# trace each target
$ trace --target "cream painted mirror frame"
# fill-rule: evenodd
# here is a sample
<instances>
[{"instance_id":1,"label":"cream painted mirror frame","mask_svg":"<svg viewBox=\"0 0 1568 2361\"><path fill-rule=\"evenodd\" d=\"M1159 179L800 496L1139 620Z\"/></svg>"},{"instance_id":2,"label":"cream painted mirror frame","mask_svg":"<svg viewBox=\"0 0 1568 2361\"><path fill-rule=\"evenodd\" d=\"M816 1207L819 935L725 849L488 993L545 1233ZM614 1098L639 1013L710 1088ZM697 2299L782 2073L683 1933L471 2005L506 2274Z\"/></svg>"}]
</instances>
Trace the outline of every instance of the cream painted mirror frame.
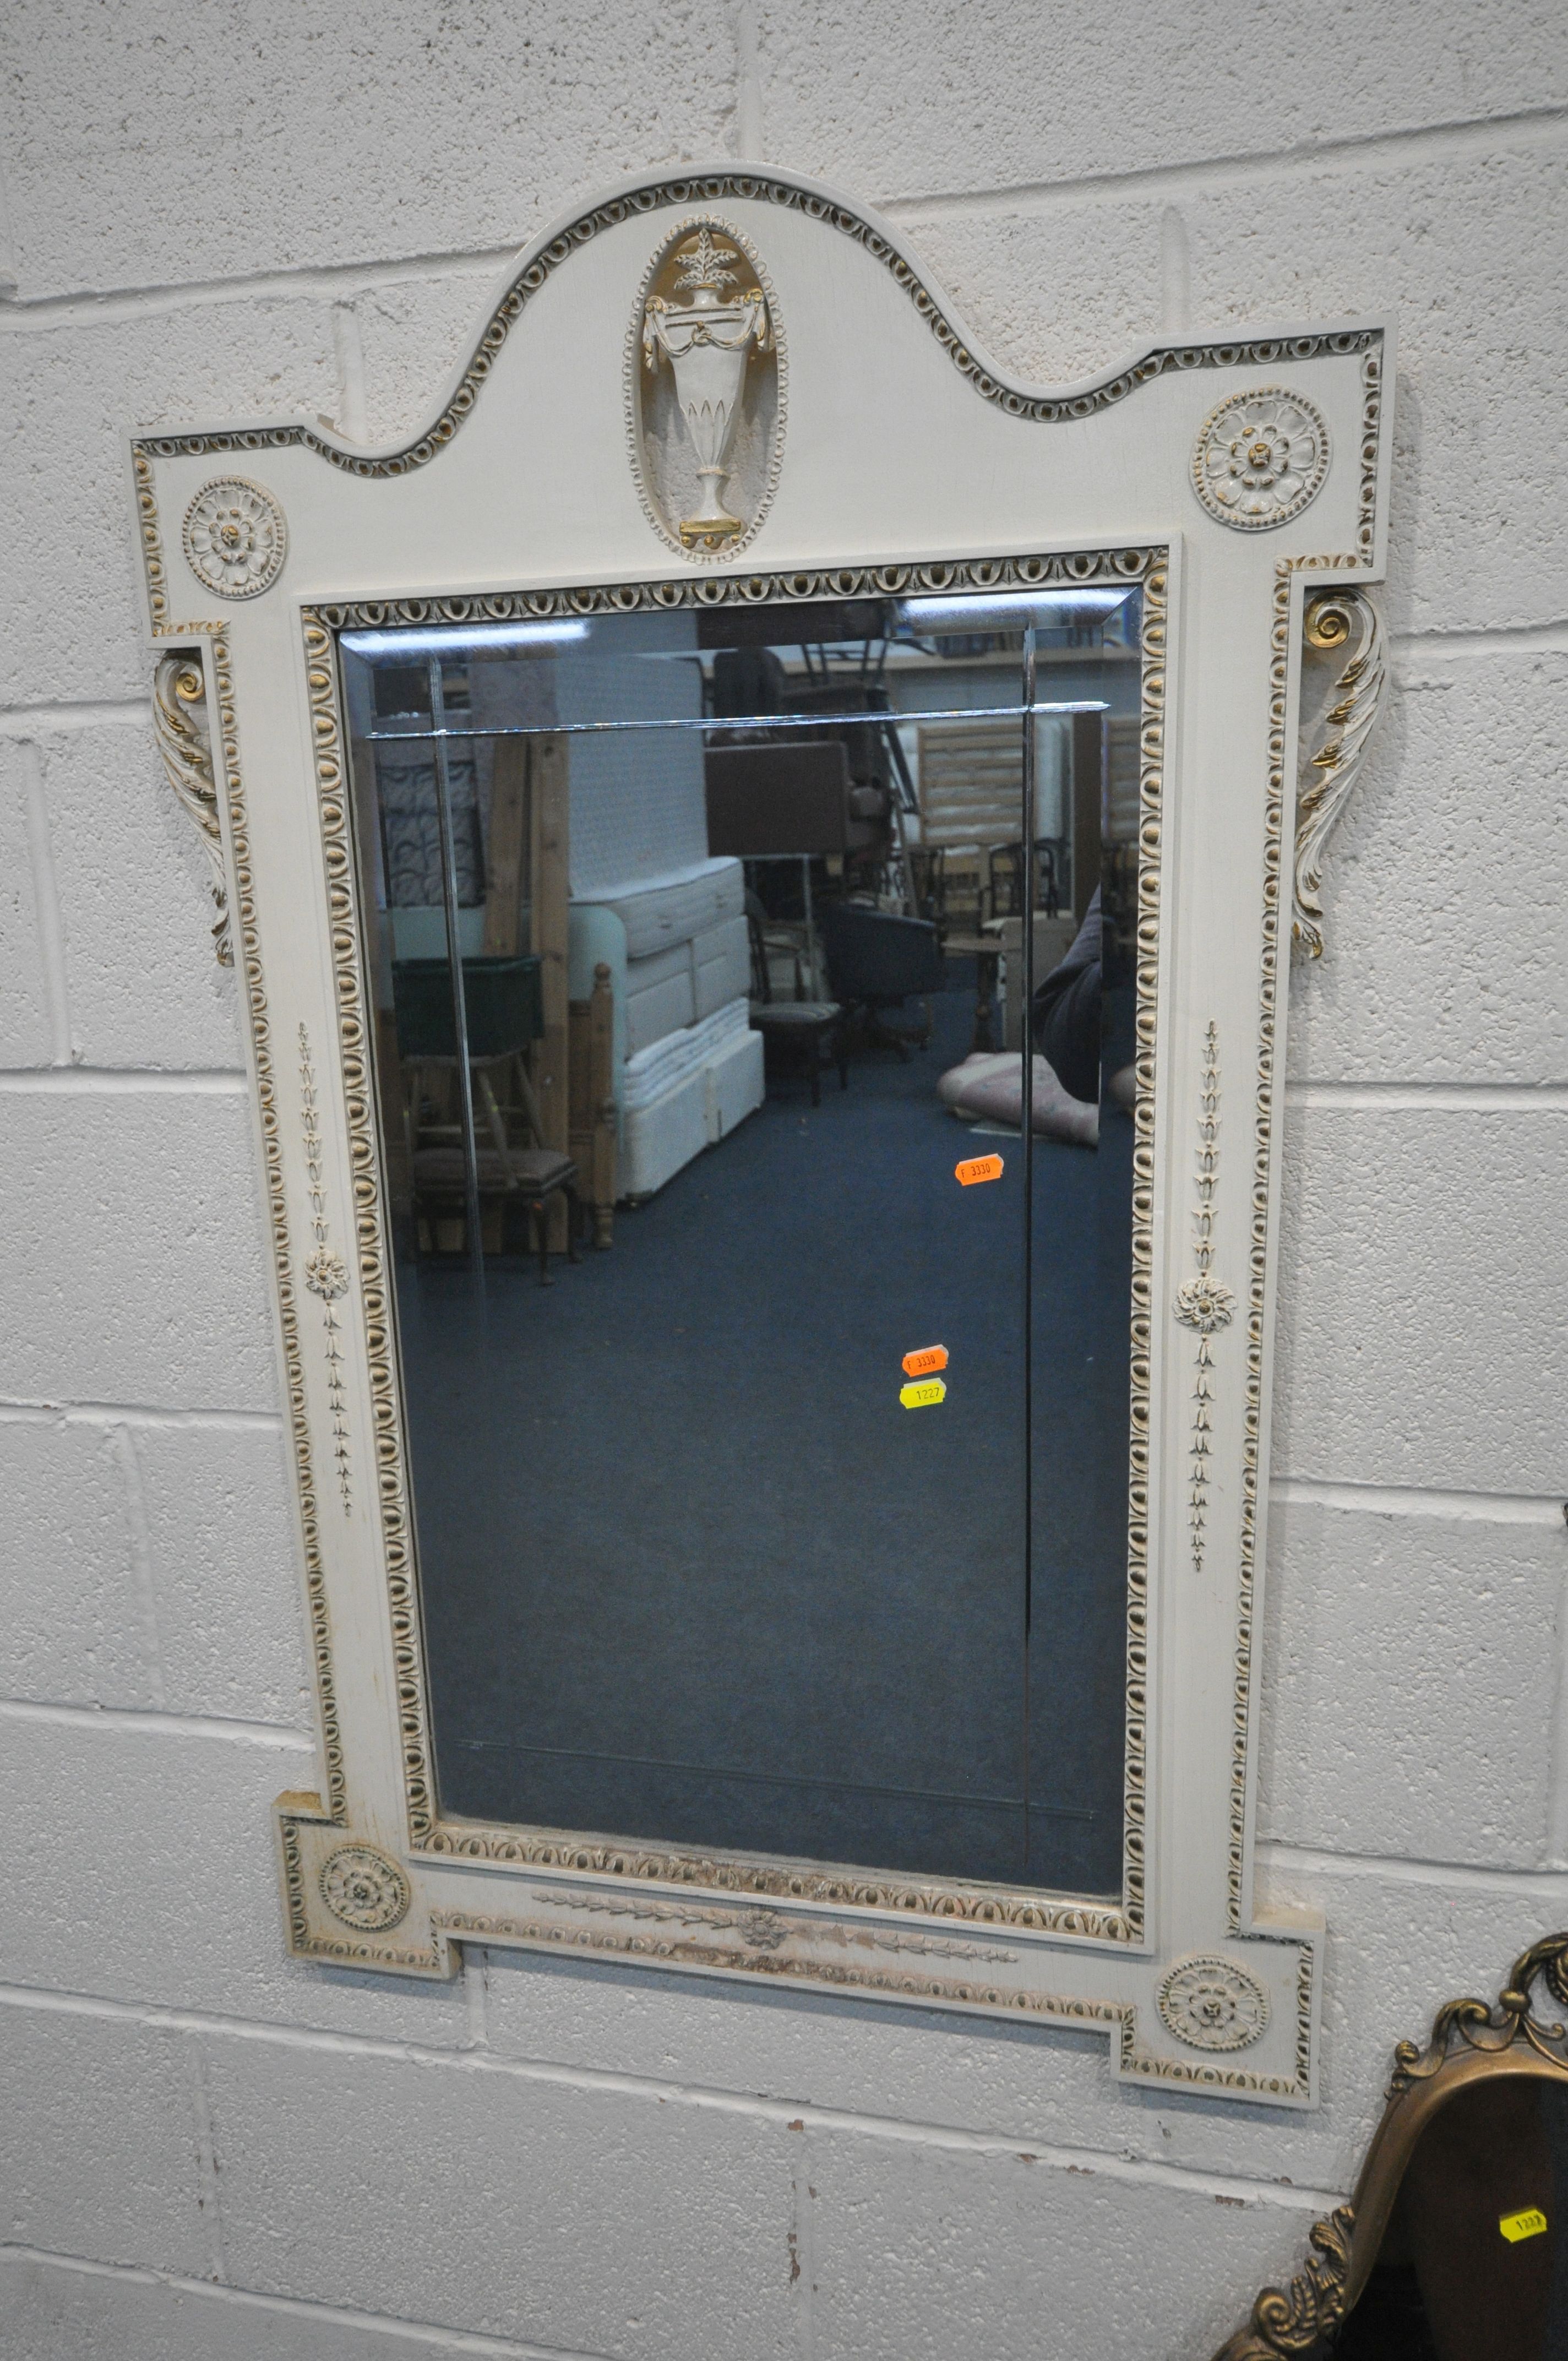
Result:
<instances>
[{"instance_id":1,"label":"cream painted mirror frame","mask_svg":"<svg viewBox=\"0 0 1568 2361\"><path fill-rule=\"evenodd\" d=\"M1116 2075L1288 2106L1313 2104L1321 1927L1254 1907L1252 1816L1288 935L1320 951L1322 847L1357 773L1384 675L1374 586L1385 567L1391 330L1368 322L1149 347L1107 376L1050 392L1013 384L959 328L949 301L869 211L806 179L724 167L640 180L571 214L521 256L430 428L410 444L368 451L301 421L138 432L128 449L156 673L155 715L171 783L214 854L219 957L233 950L246 1012L320 1721L320 1789L280 1798L277 1823L288 1945L298 1957L413 1975L448 1975L466 1939L1105 2030ZM1117 1900L655 1849L603 1837L443 1822L435 1799L364 1003L334 632L352 623L500 618L1113 579L1144 588L1139 1066L1124 1872ZM688 527L644 443L639 350L662 258L705 228L748 258L729 313L773 392L763 426L706 461L709 484Z\"/></svg>"}]
</instances>

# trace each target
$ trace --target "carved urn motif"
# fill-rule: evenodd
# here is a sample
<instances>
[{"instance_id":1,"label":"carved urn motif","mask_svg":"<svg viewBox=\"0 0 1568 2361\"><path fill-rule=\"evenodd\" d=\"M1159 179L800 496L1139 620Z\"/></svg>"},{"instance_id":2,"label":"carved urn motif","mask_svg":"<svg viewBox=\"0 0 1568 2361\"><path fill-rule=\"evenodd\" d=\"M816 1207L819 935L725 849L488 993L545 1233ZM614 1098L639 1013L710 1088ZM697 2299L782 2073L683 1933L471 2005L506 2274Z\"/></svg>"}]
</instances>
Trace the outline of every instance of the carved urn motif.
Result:
<instances>
[{"instance_id":1,"label":"carved urn motif","mask_svg":"<svg viewBox=\"0 0 1568 2361\"><path fill-rule=\"evenodd\" d=\"M762 519L776 480L783 424L781 348L773 295L751 243L720 221L686 221L661 248L645 278L632 330L639 347L628 390L634 458L645 508L663 538L695 556L728 555L748 539Z\"/></svg>"}]
</instances>

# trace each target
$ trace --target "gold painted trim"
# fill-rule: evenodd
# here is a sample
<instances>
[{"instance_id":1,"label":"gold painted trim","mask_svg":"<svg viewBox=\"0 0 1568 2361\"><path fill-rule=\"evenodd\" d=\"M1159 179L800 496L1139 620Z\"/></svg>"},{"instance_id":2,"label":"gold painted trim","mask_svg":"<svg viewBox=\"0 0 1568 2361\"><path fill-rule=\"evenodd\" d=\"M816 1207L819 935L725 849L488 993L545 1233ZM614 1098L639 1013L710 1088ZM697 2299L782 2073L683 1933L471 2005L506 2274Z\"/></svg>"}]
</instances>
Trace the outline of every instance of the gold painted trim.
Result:
<instances>
[{"instance_id":1,"label":"gold painted trim","mask_svg":"<svg viewBox=\"0 0 1568 2361\"><path fill-rule=\"evenodd\" d=\"M773 504L782 471L787 426L788 342L781 318L777 291L762 256L751 240L720 215L706 213L689 216L669 228L654 250L641 279L627 331L623 360L623 411L632 477L644 515L660 540L676 555L729 562L757 537ZM743 529L715 550L687 544L663 516L647 471L644 413L644 322L650 292L676 243L702 227L719 230L745 254L766 302L769 347L774 361L775 415L769 459L758 510Z\"/></svg>"},{"instance_id":2,"label":"gold painted trim","mask_svg":"<svg viewBox=\"0 0 1568 2361\"><path fill-rule=\"evenodd\" d=\"M1265 1310L1277 1074L1275 1048L1281 982L1279 929L1284 810L1288 771L1294 775L1294 751L1288 748L1286 729L1290 677L1292 583L1297 571L1353 569L1357 556L1320 555L1279 561L1276 567L1271 617L1264 869L1264 898L1248 1283L1246 1297L1245 1391L1236 1639L1234 1657L1227 1874L1227 1931L1241 1932L1246 1826L1248 1741L1250 1729L1263 1400Z\"/></svg>"},{"instance_id":3,"label":"gold painted trim","mask_svg":"<svg viewBox=\"0 0 1568 2361\"><path fill-rule=\"evenodd\" d=\"M217 688L219 732L235 885L233 909L257 1086L268 1212L271 1228L275 1282L282 1342L306 1582L307 1606L330 1818L341 1823L346 1812L344 1758L334 1687L331 1628L322 1554L280 1145L277 1094L250 851L247 804L240 766L226 626L189 626L208 635Z\"/></svg>"},{"instance_id":4,"label":"gold painted trim","mask_svg":"<svg viewBox=\"0 0 1568 2361\"><path fill-rule=\"evenodd\" d=\"M400 1736L411 1850L943 1916L1125 1944L1141 1942L1145 1925L1148 1426L1154 1166L1154 1104L1168 552L1159 544L1110 551L735 577L699 577L592 588L378 601L327 602L301 613L332 938L377 1439L376 1449L396 1669ZM1140 846L1131 1319L1127 1653L1122 1903L1063 1900L975 1881L885 1879L873 1872L719 1858L705 1852L641 1847L604 1835L452 1822L438 1817L407 1482L407 1447L397 1366L378 1144L373 1113L363 942L350 834L345 737L332 636L344 630L941 591L1027 588L1111 580L1143 586Z\"/></svg>"},{"instance_id":5,"label":"gold painted trim","mask_svg":"<svg viewBox=\"0 0 1568 2361\"><path fill-rule=\"evenodd\" d=\"M425 1841L432 1825L434 1776L425 1724L424 1683L392 1338L392 1316L380 1207L378 1149L373 1114L357 891L347 808L348 796L332 639L309 608L302 615L320 827L325 867L338 1039L356 1231L360 1286L374 1430L374 1453L390 1620L404 1789L411 1846Z\"/></svg>"},{"instance_id":6,"label":"gold painted trim","mask_svg":"<svg viewBox=\"0 0 1568 2361\"><path fill-rule=\"evenodd\" d=\"M1122 2072L1129 2077L1192 2085L1203 2089L1237 2091L1284 2101L1308 2102L1311 2095L1312 2022L1314 1952L1304 1944L1297 1955L1295 2069L1292 2076L1262 2073L1255 2070L1140 2052L1135 2049L1135 2028L1131 2017L1124 2030L1120 2063Z\"/></svg>"},{"instance_id":7,"label":"gold painted trim","mask_svg":"<svg viewBox=\"0 0 1568 2361\"><path fill-rule=\"evenodd\" d=\"M1356 564L1371 566L1375 548L1384 331L1376 327L1270 338L1156 346L1124 368L1075 395L1054 397L1027 393L981 368L918 274L890 240L852 209L794 183L766 175L724 172L657 181L588 209L522 264L478 339L454 395L431 427L393 452L369 456L341 449L302 422L257 428L138 435L131 443L153 631L167 630L167 585L149 461L160 458L304 447L345 472L363 478L398 478L427 464L447 446L468 417L510 333L530 301L580 247L600 232L665 207L751 199L806 215L849 237L886 268L975 392L1011 416L1045 424L1091 417L1164 374L1207 368L1264 368L1325 356L1362 356L1363 399Z\"/></svg>"},{"instance_id":8,"label":"gold painted trim","mask_svg":"<svg viewBox=\"0 0 1568 2361\"><path fill-rule=\"evenodd\" d=\"M342 1323L336 1306L348 1290L348 1273L342 1255L330 1244L323 1166L323 1150L314 1064L307 1028L302 1021L298 1029L301 1115L314 1242L305 1262L305 1286L322 1301L328 1370L328 1399L339 1491L345 1517L352 1512L352 1488Z\"/></svg>"},{"instance_id":9,"label":"gold painted trim","mask_svg":"<svg viewBox=\"0 0 1568 2361\"><path fill-rule=\"evenodd\" d=\"M1253 2303L1249 2321L1218 2350L1216 2361L1319 2361L1367 2284L1406 2170L1420 2136L1440 2107L1459 2088L1496 2075L1552 2077L1568 2072L1568 2026L1535 2015L1530 1993L1541 1983L1556 2009L1568 2008L1568 1932L1544 1937L1515 1960L1497 2004L1464 1997L1438 2009L1427 2045L1400 2041L1382 2116L1373 2135L1352 2198L1311 2228L1307 2263L1287 2290L1266 2288Z\"/></svg>"},{"instance_id":10,"label":"gold painted trim","mask_svg":"<svg viewBox=\"0 0 1568 2361\"><path fill-rule=\"evenodd\" d=\"M279 1798L277 1829L291 1955L330 1964L414 1972L446 1979L453 1969L437 1940L424 1950L345 1937L313 1935L303 1851L300 1837L301 1827L309 1823L298 1807L319 1799L291 1795Z\"/></svg>"},{"instance_id":11,"label":"gold painted trim","mask_svg":"<svg viewBox=\"0 0 1568 2361\"><path fill-rule=\"evenodd\" d=\"M1379 605L1369 590L1350 588L1312 600L1306 612L1303 632L1310 645L1321 651L1349 649L1349 658L1336 684L1334 701L1322 720L1321 743L1308 766L1318 775L1299 792L1297 809L1291 932L1314 959L1321 956L1324 945L1321 893L1321 867L1329 839L1343 816L1360 774L1387 678Z\"/></svg>"},{"instance_id":12,"label":"gold painted trim","mask_svg":"<svg viewBox=\"0 0 1568 2361\"><path fill-rule=\"evenodd\" d=\"M1231 1323L1235 1300L1230 1288L1212 1278L1214 1213L1213 1203L1217 1185L1220 1089L1217 1027L1212 1019L1206 1029L1198 1130L1197 1183L1194 1222L1196 1277L1178 1287L1173 1306L1176 1318L1198 1334L1191 1432L1189 1517L1194 1573L1201 1575L1205 1554L1212 1402L1212 1337Z\"/></svg>"},{"instance_id":13,"label":"gold painted trim","mask_svg":"<svg viewBox=\"0 0 1568 2361\"><path fill-rule=\"evenodd\" d=\"M455 1938L565 1949L679 1965L920 1999L959 2007L970 2006L1042 2016L1065 2024L1125 2026L1131 2014L1129 2004L1030 1993L1005 1993L972 1982L776 1955L769 1947L712 1944L651 1934L600 1934L591 1929L447 1909L432 1912L433 1927ZM858 1930L846 1940L860 1941Z\"/></svg>"},{"instance_id":14,"label":"gold painted trim","mask_svg":"<svg viewBox=\"0 0 1568 2361\"><path fill-rule=\"evenodd\" d=\"M182 808L199 830L209 864L209 888L217 916L211 931L217 963L229 968L233 965L227 892L206 698L205 676L200 664L188 655L168 654L157 659L152 699L154 729L169 783Z\"/></svg>"}]
</instances>

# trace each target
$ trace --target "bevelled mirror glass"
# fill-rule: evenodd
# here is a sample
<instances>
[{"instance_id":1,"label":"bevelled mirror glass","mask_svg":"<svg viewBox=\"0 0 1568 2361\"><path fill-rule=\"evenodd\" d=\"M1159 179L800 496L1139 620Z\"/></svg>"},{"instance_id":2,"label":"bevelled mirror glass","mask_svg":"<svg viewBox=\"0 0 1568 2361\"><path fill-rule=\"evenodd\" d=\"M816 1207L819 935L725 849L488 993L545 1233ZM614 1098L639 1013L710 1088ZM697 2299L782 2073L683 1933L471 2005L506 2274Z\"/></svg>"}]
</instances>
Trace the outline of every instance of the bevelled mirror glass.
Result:
<instances>
[{"instance_id":1,"label":"bevelled mirror glass","mask_svg":"<svg viewBox=\"0 0 1568 2361\"><path fill-rule=\"evenodd\" d=\"M1122 1886L1142 602L1137 580L996 597L966 593L345 631L338 635L422 1611L443 1817L1111 1895Z\"/></svg>"}]
</instances>

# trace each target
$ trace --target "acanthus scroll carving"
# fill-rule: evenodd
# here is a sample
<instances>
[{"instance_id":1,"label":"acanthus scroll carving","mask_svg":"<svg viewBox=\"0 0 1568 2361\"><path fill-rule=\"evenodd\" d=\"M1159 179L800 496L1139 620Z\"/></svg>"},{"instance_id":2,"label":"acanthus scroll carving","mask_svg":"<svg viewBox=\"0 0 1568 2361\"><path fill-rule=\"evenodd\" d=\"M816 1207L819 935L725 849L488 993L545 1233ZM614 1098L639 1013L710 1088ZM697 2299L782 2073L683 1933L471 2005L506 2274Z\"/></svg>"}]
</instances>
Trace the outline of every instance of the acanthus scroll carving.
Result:
<instances>
[{"instance_id":1,"label":"acanthus scroll carving","mask_svg":"<svg viewBox=\"0 0 1568 2361\"><path fill-rule=\"evenodd\" d=\"M158 742L170 786L202 837L211 873L209 885L218 917L212 929L215 957L221 965L233 966L225 874L204 679L200 659L192 654L170 654L159 658L155 672L153 710Z\"/></svg>"},{"instance_id":2,"label":"acanthus scroll carving","mask_svg":"<svg viewBox=\"0 0 1568 2361\"><path fill-rule=\"evenodd\" d=\"M1357 782L1386 684L1387 669L1382 626L1376 603L1367 590L1349 588L1320 596L1307 606L1304 630L1310 650L1349 655L1335 682L1332 702L1318 729L1319 744L1308 762L1309 780L1298 798L1292 904L1292 933L1317 958L1324 947L1321 883L1325 848Z\"/></svg>"}]
</instances>

